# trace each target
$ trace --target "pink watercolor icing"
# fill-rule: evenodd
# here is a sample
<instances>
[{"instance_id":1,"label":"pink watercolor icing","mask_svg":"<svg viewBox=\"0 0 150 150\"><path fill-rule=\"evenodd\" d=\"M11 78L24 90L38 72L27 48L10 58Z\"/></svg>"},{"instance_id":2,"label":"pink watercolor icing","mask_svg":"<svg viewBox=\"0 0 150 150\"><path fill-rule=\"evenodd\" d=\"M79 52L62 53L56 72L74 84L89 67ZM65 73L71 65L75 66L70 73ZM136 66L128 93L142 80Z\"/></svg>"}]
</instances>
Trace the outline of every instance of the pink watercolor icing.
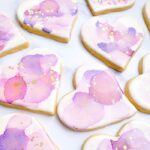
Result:
<instances>
[{"instance_id":1,"label":"pink watercolor icing","mask_svg":"<svg viewBox=\"0 0 150 150\"><path fill-rule=\"evenodd\" d=\"M0 50L3 50L7 44L9 40L11 40L15 34L13 29L12 26L13 28L12 22L9 20L10 19L5 16L1 14L0 15L0 23L1 21L0 28Z\"/></svg>"},{"instance_id":2,"label":"pink watercolor icing","mask_svg":"<svg viewBox=\"0 0 150 150\"><path fill-rule=\"evenodd\" d=\"M77 14L78 10L77 8L77 4L75 3L71 0L42 0L40 3L30 9L25 11L24 14L24 24L26 24L32 27L33 27L37 24L42 26L42 30L47 33L53 33L53 31L59 30L63 30L68 28L69 27L70 29L71 24L75 18Z\"/></svg>"},{"instance_id":3,"label":"pink watercolor icing","mask_svg":"<svg viewBox=\"0 0 150 150\"><path fill-rule=\"evenodd\" d=\"M130 150L149 150L150 144L150 139L148 139L140 129L135 128L133 129L132 129L124 133L120 136L118 140L114 141L114 140L105 139L101 141L97 148L97 150L101 150L105 149L112 150L125 150L123 149Z\"/></svg>"},{"instance_id":4,"label":"pink watercolor icing","mask_svg":"<svg viewBox=\"0 0 150 150\"><path fill-rule=\"evenodd\" d=\"M118 51L130 57L132 56L134 52L133 47L137 44L138 44L141 39L143 38L143 34L136 31L137 30L133 27L126 27L120 24L119 23L116 27L111 25L106 22L102 23L104 22L97 21L96 23L96 27L99 35L100 35L99 42L98 41L97 45L99 48L99 50L103 50L101 51L111 54L109 55L113 55L113 53L117 54L115 52Z\"/></svg>"},{"instance_id":5,"label":"pink watercolor icing","mask_svg":"<svg viewBox=\"0 0 150 150\"><path fill-rule=\"evenodd\" d=\"M42 129L38 127L39 129L32 131L32 133L31 134L27 133L27 129L33 124L36 129L36 125L31 118L25 115L14 115L10 118L9 118L8 122L4 131L0 136L0 150L32 150L55 150L56 148L56 147L53 143L48 137Z\"/></svg>"},{"instance_id":6,"label":"pink watercolor icing","mask_svg":"<svg viewBox=\"0 0 150 150\"><path fill-rule=\"evenodd\" d=\"M111 108L116 106L121 108L120 102L122 98L123 93L121 89L113 75L108 71L96 70L89 70L84 73L84 74L81 81L80 82L72 97L71 98L71 102L67 105L65 106L63 111L62 114L63 119L66 124L76 129L85 129L93 125L94 125L104 119L106 107L107 107Z\"/></svg>"},{"instance_id":7,"label":"pink watercolor icing","mask_svg":"<svg viewBox=\"0 0 150 150\"><path fill-rule=\"evenodd\" d=\"M0 75L0 91L1 89L0 95L1 101L11 104L13 104L18 101L22 101L22 105L33 103L38 104L49 98L49 97L55 88L57 82L60 78L60 74L51 68L56 66L57 64L57 58L54 54L48 55L44 55L36 54L34 55L28 55L22 58L17 67L17 71L15 71L15 75L10 74L10 75L6 77L6 75ZM14 68L9 66L7 69L6 74L13 70Z\"/></svg>"}]
</instances>

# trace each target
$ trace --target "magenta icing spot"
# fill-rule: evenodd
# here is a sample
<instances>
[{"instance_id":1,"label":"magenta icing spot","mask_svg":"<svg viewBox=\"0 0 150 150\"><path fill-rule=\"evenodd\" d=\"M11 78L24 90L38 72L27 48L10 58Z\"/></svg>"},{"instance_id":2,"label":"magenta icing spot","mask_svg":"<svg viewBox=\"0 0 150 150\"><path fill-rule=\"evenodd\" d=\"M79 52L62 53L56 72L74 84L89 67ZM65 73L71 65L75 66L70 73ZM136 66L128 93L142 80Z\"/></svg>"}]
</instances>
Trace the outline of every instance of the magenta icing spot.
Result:
<instances>
[{"instance_id":1,"label":"magenta icing spot","mask_svg":"<svg viewBox=\"0 0 150 150\"><path fill-rule=\"evenodd\" d=\"M25 135L24 130L20 130L16 128L8 128L10 129L6 129L3 135L0 135L0 150L26 150L27 145L28 141L29 140L27 136Z\"/></svg>"},{"instance_id":2,"label":"magenta icing spot","mask_svg":"<svg viewBox=\"0 0 150 150\"><path fill-rule=\"evenodd\" d=\"M47 99L51 94L53 90L54 90L58 80L60 79L60 74L52 69L51 68L51 67L55 67L58 61L56 56L52 54L53 55L42 55L37 54L33 55L29 55L22 58L18 65L18 71L16 75L16 76L9 78L1 77L0 83L1 93L0 91L0 96L2 100L8 103L15 103L15 101L19 100L20 102L20 100L24 103L21 105L26 105L26 102L31 103L39 103Z\"/></svg>"},{"instance_id":3,"label":"magenta icing spot","mask_svg":"<svg viewBox=\"0 0 150 150\"><path fill-rule=\"evenodd\" d=\"M104 114L104 109L102 105L94 101L93 97L92 97L87 93L80 92L76 92L73 98L73 103L72 103L66 108L65 109L65 120L67 120L67 122L75 128L79 129L86 128L94 124L102 119Z\"/></svg>"},{"instance_id":4,"label":"magenta icing spot","mask_svg":"<svg viewBox=\"0 0 150 150\"><path fill-rule=\"evenodd\" d=\"M60 28L68 27L69 25L69 21L73 19L71 18L74 17L77 13L77 8L76 4L71 1L67 1L62 3L57 0L44 0L37 5L30 9L25 11L24 14L25 20L24 18L24 23L32 27L38 23L39 24L42 26L42 31L49 33L53 32L53 30L56 30ZM59 19L62 21L57 21ZM67 19L67 23L66 21Z\"/></svg>"},{"instance_id":5,"label":"magenta icing spot","mask_svg":"<svg viewBox=\"0 0 150 150\"><path fill-rule=\"evenodd\" d=\"M121 25L120 24L119 28L116 28L105 22L106 23L100 23L102 22L98 21L96 23L97 30L98 28L98 33L101 38L101 40L97 45L101 50L107 53L112 53L116 51L119 51L124 54L128 56L132 56L134 52L135 51L131 48L133 47L140 41L143 36L142 34L137 32L135 28L131 27L128 28Z\"/></svg>"},{"instance_id":6,"label":"magenta icing spot","mask_svg":"<svg viewBox=\"0 0 150 150\"><path fill-rule=\"evenodd\" d=\"M1 21L0 30L0 50L3 50L5 47L8 41L11 40L14 35L12 27L13 26L9 19L10 18L5 17L4 15L0 15L0 23Z\"/></svg>"},{"instance_id":7,"label":"magenta icing spot","mask_svg":"<svg viewBox=\"0 0 150 150\"><path fill-rule=\"evenodd\" d=\"M122 134L118 140L116 141L111 141L113 150L117 149L119 150L123 150L123 147L126 147L127 150L149 150L150 145L150 141L147 139L142 131L138 129L133 129L131 130L126 132Z\"/></svg>"},{"instance_id":8,"label":"magenta icing spot","mask_svg":"<svg viewBox=\"0 0 150 150\"><path fill-rule=\"evenodd\" d=\"M4 87L5 89L4 93L6 100L8 103L12 103L14 101L19 99L23 99L25 95L27 88L27 86L24 80L21 76L16 76L7 80Z\"/></svg>"}]
</instances>

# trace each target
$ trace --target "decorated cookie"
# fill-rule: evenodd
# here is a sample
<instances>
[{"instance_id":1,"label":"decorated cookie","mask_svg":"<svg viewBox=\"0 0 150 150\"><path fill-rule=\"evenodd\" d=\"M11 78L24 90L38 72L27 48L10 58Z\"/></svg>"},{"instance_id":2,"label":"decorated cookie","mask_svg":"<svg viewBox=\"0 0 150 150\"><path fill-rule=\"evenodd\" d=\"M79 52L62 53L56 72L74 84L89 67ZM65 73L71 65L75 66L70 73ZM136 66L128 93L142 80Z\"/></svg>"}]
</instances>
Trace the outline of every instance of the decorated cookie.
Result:
<instances>
[{"instance_id":1,"label":"decorated cookie","mask_svg":"<svg viewBox=\"0 0 150 150\"><path fill-rule=\"evenodd\" d=\"M110 23L102 18L100 17L92 17L88 22L83 25L81 33L81 37L83 44L87 50L100 59L105 63L111 67L119 71L121 71L125 70L125 69L133 55L140 46L142 42L143 38L143 31L137 22L131 17L127 16L119 19L114 23Z\"/></svg>"},{"instance_id":2,"label":"decorated cookie","mask_svg":"<svg viewBox=\"0 0 150 150\"><path fill-rule=\"evenodd\" d=\"M56 146L53 142L47 135L44 130L39 124L36 120L26 115L22 114L13 114L4 117L0 119L0 149L3 150L58 150Z\"/></svg>"},{"instance_id":3,"label":"decorated cookie","mask_svg":"<svg viewBox=\"0 0 150 150\"><path fill-rule=\"evenodd\" d=\"M27 109L33 111L45 113L49 114L53 114L55 113L56 101L57 93L61 75L61 67L60 62L56 55L55 54L51 54L49 50L39 49L37 49L32 51L20 59L16 61L16 64L7 64L6 66L6 63L1 64L0 71L0 104L8 106L23 109L21 108Z\"/></svg>"},{"instance_id":4,"label":"decorated cookie","mask_svg":"<svg viewBox=\"0 0 150 150\"><path fill-rule=\"evenodd\" d=\"M19 32L18 30L13 23L8 17L1 13L0 14L0 57L2 57L9 54L13 53L28 47L28 43L24 38Z\"/></svg>"},{"instance_id":5,"label":"decorated cookie","mask_svg":"<svg viewBox=\"0 0 150 150\"><path fill-rule=\"evenodd\" d=\"M83 131L85 131L103 127L110 124L115 123L130 117L136 113L136 109L130 103L124 94L113 74L106 67L98 65L100 66L83 66L77 70L75 77L75 87L76 89L72 92L63 97L61 101L58 106L58 115L60 119L65 125L74 130Z\"/></svg>"},{"instance_id":6,"label":"decorated cookie","mask_svg":"<svg viewBox=\"0 0 150 150\"><path fill-rule=\"evenodd\" d=\"M87 139L83 146L83 150L149 150L150 144L150 126L141 122L136 121L132 121L126 125L120 130L119 135L116 136L116 137L104 135L96 135L91 137Z\"/></svg>"},{"instance_id":7,"label":"decorated cookie","mask_svg":"<svg viewBox=\"0 0 150 150\"><path fill-rule=\"evenodd\" d=\"M145 6L143 11L144 19L150 31L150 0L147 0L147 2Z\"/></svg>"},{"instance_id":8,"label":"decorated cookie","mask_svg":"<svg viewBox=\"0 0 150 150\"><path fill-rule=\"evenodd\" d=\"M62 42L69 42L71 36L71 32L77 16L78 11L77 4L76 0L26 0L19 6L17 14L18 18L19 21L22 26L29 31L34 33L37 34Z\"/></svg>"},{"instance_id":9,"label":"decorated cookie","mask_svg":"<svg viewBox=\"0 0 150 150\"><path fill-rule=\"evenodd\" d=\"M124 10L128 9L134 5L135 1L136 0L86 0L91 11L93 15L99 15L104 13L108 13L111 12Z\"/></svg>"},{"instance_id":10,"label":"decorated cookie","mask_svg":"<svg viewBox=\"0 0 150 150\"><path fill-rule=\"evenodd\" d=\"M141 75L140 75L132 79L130 79L126 85L126 88L125 89L127 97L129 98L132 103L136 106L138 110L146 113L150 113L150 73L146 73Z\"/></svg>"},{"instance_id":11,"label":"decorated cookie","mask_svg":"<svg viewBox=\"0 0 150 150\"><path fill-rule=\"evenodd\" d=\"M139 64L139 72L142 73L150 73L150 54L149 54L145 56L141 59L141 60Z\"/></svg>"}]
</instances>

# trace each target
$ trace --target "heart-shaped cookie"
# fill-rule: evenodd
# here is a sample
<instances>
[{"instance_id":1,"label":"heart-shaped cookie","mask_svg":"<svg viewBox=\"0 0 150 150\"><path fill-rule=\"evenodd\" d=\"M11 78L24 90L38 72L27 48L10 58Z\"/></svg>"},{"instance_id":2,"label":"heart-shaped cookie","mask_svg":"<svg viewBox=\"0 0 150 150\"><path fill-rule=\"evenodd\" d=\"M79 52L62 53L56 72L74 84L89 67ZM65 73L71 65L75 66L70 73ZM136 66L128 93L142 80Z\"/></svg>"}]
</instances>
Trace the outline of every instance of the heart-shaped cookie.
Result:
<instances>
[{"instance_id":1,"label":"heart-shaped cookie","mask_svg":"<svg viewBox=\"0 0 150 150\"><path fill-rule=\"evenodd\" d=\"M136 109L133 107L125 96L113 74L104 66L99 66L101 65L96 66L92 65L94 66L83 66L76 72L75 81L75 91L72 92L63 97L58 106L58 108L57 112L60 119L65 125L74 130L82 131L86 131L98 128L103 127L110 124L115 123L130 117L136 113Z\"/></svg>"},{"instance_id":2,"label":"heart-shaped cookie","mask_svg":"<svg viewBox=\"0 0 150 150\"><path fill-rule=\"evenodd\" d=\"M136 0L86 0L89 7L93 15L99 15L105 13L113 12L116 11L120 11L128 9L134 5L135 1Z\"/></svg>"},{"instance_id":3,"label":"heart-shaped cookie","mask_svg":"<svg viewBox=\"0 0 150 150\"><path fill-rule=\"evenodd\" d=\"M0 104L12 107L23 109L27 109L32 111L44 113L53 115L55 113L58 88L60 80L61 74L61 66L60 62L58 58L55 54L50 54L52 53L48 50L40 49L36 49L19 59L15 58L16 60L13 59L13 61L10 65L10 62L5 62L1 64L0 71Z\"/></svg>"},{"instance_id":4,"label":"heart-shaped cookie","mask_svg":"<svg viewBox=\"0 0 150 150\"><path fill-rule=\"evenodd\" d=\"M2 57L9 54L13 53L28 47L28 43L25 39L19 32L18 30L13 23L10 18L9 18L5 15L1 13L0 14L0 23L1 21L0 26L0 57Z\"/></svg>"},{"instance_id":5,"label":"heart-shaped cookie","mask_svg":"<svg viewBox=\"0 0 150 150\"><path fill-rule=\"evenodd\" d=\"M111 67L119 71L121 71L125 70L125 69L136 50L139 48L142 42L143 38L143 31L142 29L136 21L132 17L126 16L127 17L122 17L115 22L114 23L110 23L102 18L100 17L92 17L88 22L83 25L81 32L81 39L85 48L89 51L94 55L100 59L105 63Z\"/></svg>"},{"instance_id":6,"label":"heart-shaped cookie","mask_svg":"<svg viewBox=\"0 0 150 150\"><path fill-rule=\"evenodd\" d=\"M122 127L117 136L118 137L114 137L105 135L96 135L91 137L87 139L83 146L83 150L149 150L150 146L150 127L149 125L139 121L131 121L131 122Z\"/></svg>"},{"instance_id":7,"label":"heart-shaped cookie","mask_svg":"<svg viewBox=\"0 0 150 150\"><path fill-rule=\"evenodd\" d=\"M143 14L145 22L147 25L150 31L150 0L147 0L147 2L143 10Z\"/></svg>"},{"instance_id":8,"label":"heart-shaped cookie","mask_svg":"<svg viewBox=\"0 0 150 150\"><path fill-rule=\"evenodd\" d=\"M129 80L126 85L125 90L125 92L130 101L136 106L139 111L147 113L150 113L150 73L146 73L141 75L140 75L134 78Z\"/></svg>"},{"instance_id":9,"label":"heart-shaped cookie","mask_svg":"<svg viewBox=\"0 0 150 150\"><path fill-rule=\"evenodd\" d=\"M28 116L24 114L13 114L1 118L0 121L0 149L3 150L58 150L57 146L53 143L53 141L49 138L47 134L44 130L35 119Z\"/></svg>"},{"instance_id":10,"label":"heart-shaped cookie","mask_svg":"<svg viewBox=\"0 0 150 150\"><path fill-rule=\"evenodd\" d=\"M76 0L26 0L19 6L17 14L18 18L19 21L22 26L29 31L34 33L37 34L62 42L69 42L71 36L71 32L77 16L78 11L77 4Z\"/></svg>"},{"instance_id":11,"label":"heart-shaped cookie","mask_svg":"<svg viewBox=\"0 0 150 150\"><path fill-rule=\"evenodd\" d=\"M144 56L141 60L139 64L139 73L142 73L140 74L145 73L150 73L150 54L148 54Z\"/></svg>"}]
</instances>

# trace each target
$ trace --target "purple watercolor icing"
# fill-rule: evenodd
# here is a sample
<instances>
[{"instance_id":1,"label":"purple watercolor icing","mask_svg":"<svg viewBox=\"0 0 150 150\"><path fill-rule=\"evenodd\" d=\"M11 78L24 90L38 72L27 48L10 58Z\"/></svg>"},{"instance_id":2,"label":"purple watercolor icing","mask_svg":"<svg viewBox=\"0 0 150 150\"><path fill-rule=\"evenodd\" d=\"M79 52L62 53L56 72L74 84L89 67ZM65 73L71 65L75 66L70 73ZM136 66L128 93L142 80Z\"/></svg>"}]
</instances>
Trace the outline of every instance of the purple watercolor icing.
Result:
<instances>
[{"instance_id":1,"label":"purple watercolor icing","mask_svg":"<svg viewBox=\"0 0 150 150\"><path fill-rule=\"evenodd\" d=\"M15 128L9 128L5 130L4 134L0 135L0 150L26 150L27 144L29 139L28 138L25 134L24 130L22 130Z\"/></svg>"},{"instance_id":2,"label":"purple watercolor icing","mask_svg":"<svg viewBox=\"0 0 150 150\"><path fill-rule=\"evenodd\" d=\"M88 70L90 71L86 71L84 74L85 79L90 81L93 77L93 76L97 75L103 71L100 70Z\"/></svg>"},{"instance_id":3,"label":"purple watercolor icing","mask_svg":"<svg viewBox=\"0 0 150 150\"><path fill-rule=\"evenodd\" d=\"M115 51L119 51L123 53L128 56L132 56L134 52L134 50L132 50L132 46L133 47L142 39L143 35L144 34L138 33L137 33L135 28L133 27L127 27L129 28L120 25L119 29L117 29L111 25L107 23L102 23L99 21L96 22L96 27L98 27L98 31L100 38L102 35L102 37L99 43L97 43L98 48L99 48L103 51L107 53L111 53Z\"/></svg>"},{"instance_id":4,"label":"purple watercolor icing","mask_svg":"<svg viewBox=\"0 0 150 150\"><path fill-rule=\"evenodd\" d=\"M66 3L65 1L63 4L60 4L60 2L56 0L42 0L40 3L34 6L30 9L25 11L24 14L24 24L26 24L32 27L33 27L37 24L41 26L43 32L49 33L50 34L51 32L60 28L60 29L64 27L64 23L65 25L65 27L70 25L71 22L73 17L77 15L78 11L76 4L71 1ZM60 18L60 22L58 21ZM65 21L68 20L67 22Z\"/></svg>"},{"instance_id":5,"label":"purple watercolor icing","mask_svg":"<svg viewBox=\"0 0 150 150\"><path fill-rule=\"evenodd\" d=\"M49 33L53 32L49 29L45 27L41 29L43 30L41 31L47 32L45 33Z\"/></svg>"},{"instance_id":6,"label":"purple watercolor icing","mask_svg":"<svg viewBox=\"0 0 150 150\"><path fill-rule=\"evenodd\" d=\"M106 43L102 42L97 44L100 49L108 53L109 53L117 49L117 45L114 43Z\"/></svg>"},{"instance_id":7,"label":"purple watercolor icing","mask_svg":"<svg viewBox=\"0 0 150 150\"><path fill-rule=\"evenodd\" d=\"M136 34L136 29L132 27L129 27L128 30L128 34L131 36L135 36Z\"/></svg>"},{"instance_id":8,"label":"purple watercolor icing","mask_svg":"<svg viewBox=\"0 0 150 150\"><path fill-rule=\"evenodd\" d=\"M71 11L70 11L72 16L76 15L78 12L78 8L73 8L75 9L71 9Z\"/></svg>"},{"instance_id":9,"label":"purple watercolor icing","mask_svg":"<svg viewBox=\"0 0 150 150\"><path fill-rule=\"evenodd\" d=\"M118 140L116 141L111 141L113 150L117 149L118 150L123 150L124 145L125 146L127 150L149 150L150 145L150 141L145 137L144 133L140 130L135 128L135 129L130 130L122 134Z\"/></svg>"},{"instance_id":10,"label":"purple watercolor icing","mask_svg":"<svg viewBox=\"0 0 150 150\"><path fill-rule=\"evenodd\" d=\"M12 32L12 28L10 29L9 25L8 28L6 24L5 26L4 20L5 21L4 19L1 26L0 25L0 50L2 50L10 39L14 36L14 33ZM0 17L0 22L1 20L1 15ZM4 26L2 27L1 28L2 25Z\"/></svg>"}]
</instances>

